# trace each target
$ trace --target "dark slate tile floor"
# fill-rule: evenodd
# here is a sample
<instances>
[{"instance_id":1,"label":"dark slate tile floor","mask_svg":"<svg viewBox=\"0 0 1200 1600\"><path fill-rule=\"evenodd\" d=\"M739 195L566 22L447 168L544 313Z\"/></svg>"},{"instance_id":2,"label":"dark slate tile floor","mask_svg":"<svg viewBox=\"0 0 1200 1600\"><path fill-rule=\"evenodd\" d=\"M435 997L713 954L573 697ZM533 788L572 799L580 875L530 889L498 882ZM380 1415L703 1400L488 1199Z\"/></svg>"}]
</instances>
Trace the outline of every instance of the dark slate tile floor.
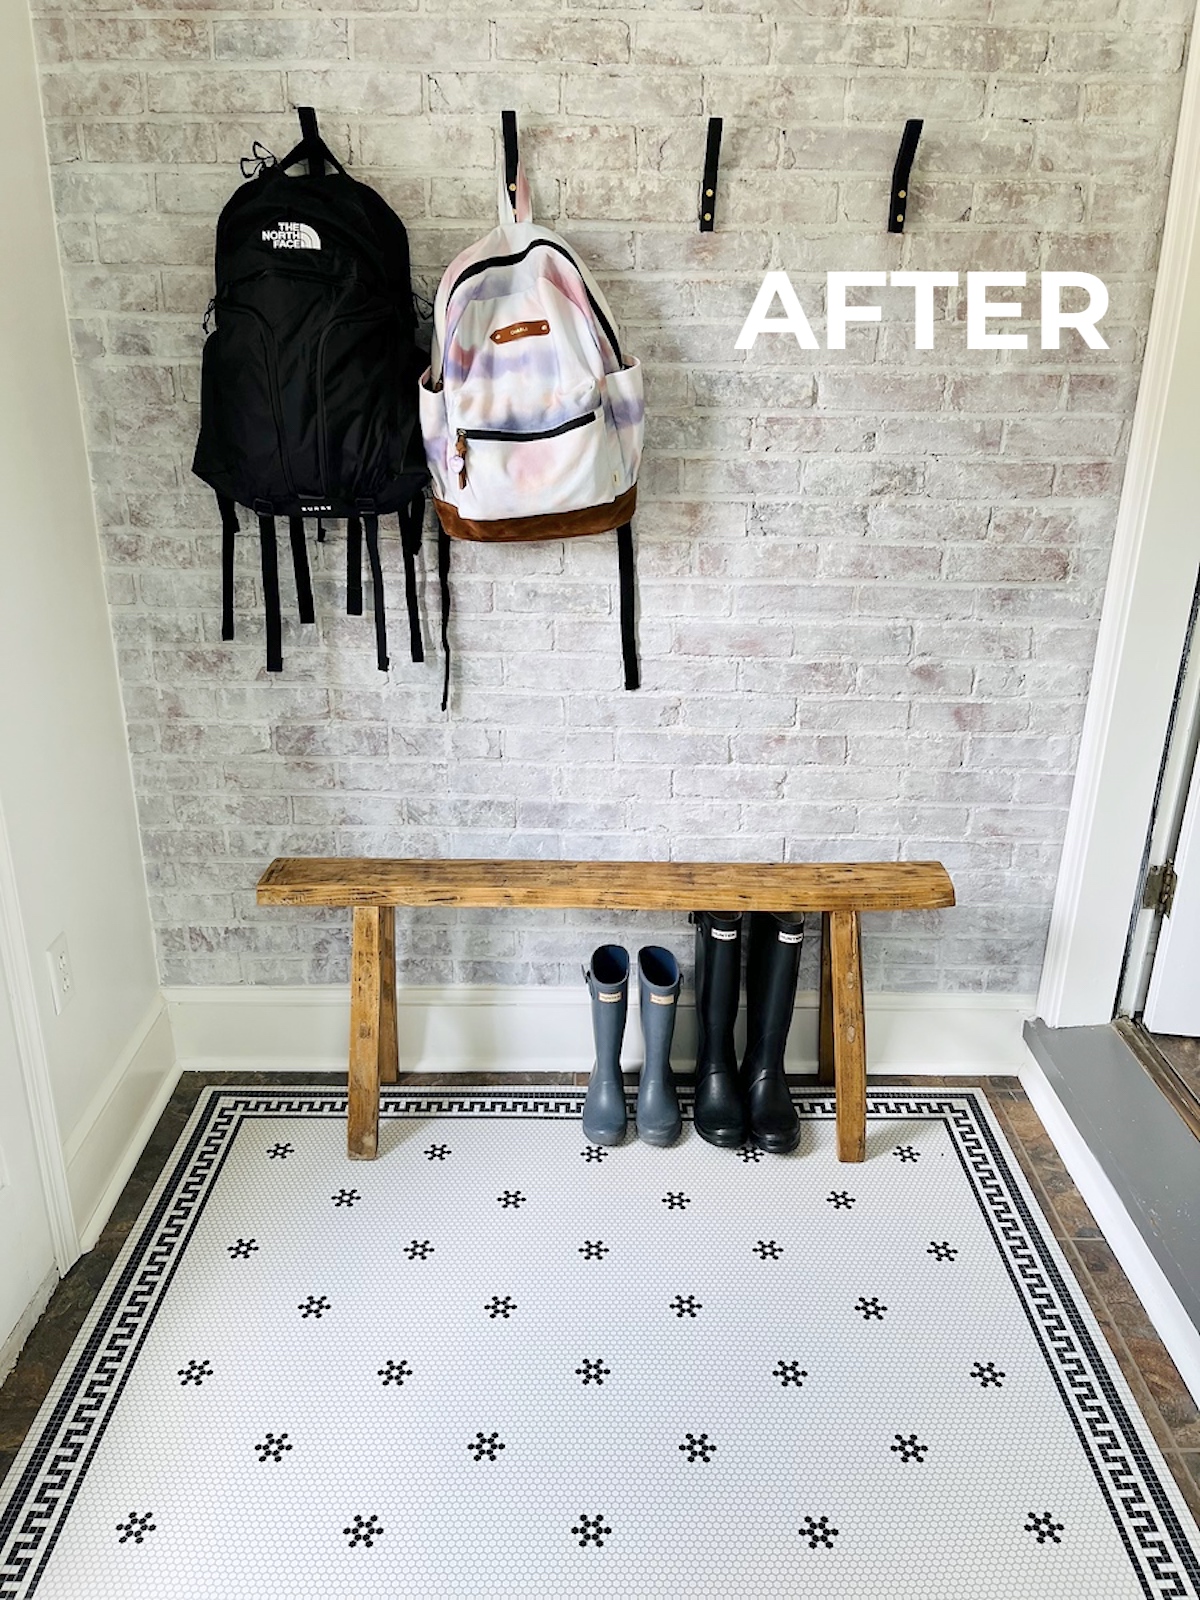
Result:
<instances>
[{"instance_id":1,"label":"dark slate tile floor","mask_svg":"<svg viewBox=\"0 0 1200 1600\"><path fill-rule=\"evenodd\" d=\"M1200 1413L1016 1078L884 1077L870 1080L879 1087L931 1086L983 1088L1167 1460L1194 1513L1200 1518ZM242 1073L184 1073L96 1246L73 1267L57 1288L0 1392L0 1478L5 1473L105 1279L204 1087L231 1085L343 1085L343 1073L256 1074ZM414 1087L461 1087L468 1084L586 1084L582 1074L506 1074L401 1075L400 1083Z\"/></svg>"}]
</instances>

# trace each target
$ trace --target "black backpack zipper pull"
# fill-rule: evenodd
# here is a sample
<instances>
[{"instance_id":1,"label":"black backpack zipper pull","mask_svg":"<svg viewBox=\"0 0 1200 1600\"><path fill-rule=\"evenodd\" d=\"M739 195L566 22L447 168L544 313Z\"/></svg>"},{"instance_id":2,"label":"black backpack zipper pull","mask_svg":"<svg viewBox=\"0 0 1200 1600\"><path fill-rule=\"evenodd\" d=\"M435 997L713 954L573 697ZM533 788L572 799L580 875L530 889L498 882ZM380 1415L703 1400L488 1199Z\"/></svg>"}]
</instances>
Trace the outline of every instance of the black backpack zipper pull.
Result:
<instances>
[{"instance_id":1,"label":"black backpack zipper pull","mask_svg":"<svg viewBox=\"0 0 1200 1600\"><path fill-rule=\"evenodd\" d=\"M215 310L216 300L214 296L209 302L202 320L202 330L207 335L210 331L210 325L211 319Z\"/></svg>"}]
</instances>

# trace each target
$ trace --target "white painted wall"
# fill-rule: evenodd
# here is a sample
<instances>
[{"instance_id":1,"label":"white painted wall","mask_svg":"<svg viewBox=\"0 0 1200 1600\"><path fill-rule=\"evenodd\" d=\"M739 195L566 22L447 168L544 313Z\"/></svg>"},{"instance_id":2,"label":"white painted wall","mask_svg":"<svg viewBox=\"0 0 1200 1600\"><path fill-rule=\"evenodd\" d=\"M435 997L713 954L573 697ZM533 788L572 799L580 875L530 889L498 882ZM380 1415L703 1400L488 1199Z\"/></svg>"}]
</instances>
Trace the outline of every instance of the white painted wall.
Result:
<instances>
[{"instance_id":1,"label":"white painted wall","mask_svg":"<svg viewBox=\"0 0 1200 1600\"><path fill-rule=\"evenodd\" d=\"M168 1029L152 1026L161 1008L130 769L54 227L31 25L24 5L0 6L0 211L8 245L0 254L0 481L5 491L0 533L5 577L0 591L0 810L7 826L20 937L28 956L24 983L16 995L26 1083L45 1081L60 1141L83 1157L81 1130L95 1131L107 1151L72 1162L71 1205L77 1226L86 1225L137 1127L173 1065ZM76 991L72 1005L55 1016L43 952L61 930L67 933ZM152 1060L137 1046L148 1035Z\"/></svg>"}]
</instances>

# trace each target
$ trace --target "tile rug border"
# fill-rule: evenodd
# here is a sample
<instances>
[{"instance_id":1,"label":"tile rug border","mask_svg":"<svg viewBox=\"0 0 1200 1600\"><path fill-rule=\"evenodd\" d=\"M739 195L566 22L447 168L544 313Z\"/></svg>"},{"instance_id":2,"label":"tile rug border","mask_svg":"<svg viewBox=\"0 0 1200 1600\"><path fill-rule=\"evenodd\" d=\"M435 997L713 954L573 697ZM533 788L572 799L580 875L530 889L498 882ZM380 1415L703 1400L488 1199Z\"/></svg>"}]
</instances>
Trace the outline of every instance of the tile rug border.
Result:
<instances>
[{"instance_id":1,"label":"tile rug border","mask_svg":"<svg viewBox=\"0 0 1200 1600\"><path fill-rule=\"evenodd\" d=\"M1090 1311L980 1090L920 1091L868 1087L868 1122L918 1118L942 1120L1144 1594L1151 1600L1200 1595L1200 1553L1190 1537L1191 1519ZM74 1500L242 1122L249 1118L291 1116L345 1119L346 1090L321 1087L279 1090L222 1086L205 1090L96 1300L0 1491L0 1600L23 1600L34 1593ZM500 1088L451 1090L384 1088L380 1116L385 1120L450 1118L575 1120L582 1112L583 1089ZM833 1121L836 1105L831 1092L799 1090L793 1095L803 1120Z\"/></svg>"}]
</instances>

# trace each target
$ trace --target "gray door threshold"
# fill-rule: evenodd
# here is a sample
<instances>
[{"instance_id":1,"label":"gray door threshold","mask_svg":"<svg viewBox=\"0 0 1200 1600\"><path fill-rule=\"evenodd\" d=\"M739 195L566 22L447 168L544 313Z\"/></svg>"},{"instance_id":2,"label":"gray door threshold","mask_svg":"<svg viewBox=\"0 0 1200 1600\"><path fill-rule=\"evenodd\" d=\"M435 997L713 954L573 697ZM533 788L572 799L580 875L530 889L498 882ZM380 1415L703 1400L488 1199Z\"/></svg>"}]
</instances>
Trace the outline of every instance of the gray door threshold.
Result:
<instances>
[{"instance_id":1,"label":"gray door threshold","mask_svg":"<svg viewBox=\"0 0 1200 1600\"><path fill-rule=\"evenodd\" d=\"M1115 1190L1193 1324L1200 1328L1200 1139L1157 1083L1144 1062L1115 1024L1052 1029L1039 1018L1026 1023L1023 1037L1064 1108Z\"/></svg>"}]
</instances>

